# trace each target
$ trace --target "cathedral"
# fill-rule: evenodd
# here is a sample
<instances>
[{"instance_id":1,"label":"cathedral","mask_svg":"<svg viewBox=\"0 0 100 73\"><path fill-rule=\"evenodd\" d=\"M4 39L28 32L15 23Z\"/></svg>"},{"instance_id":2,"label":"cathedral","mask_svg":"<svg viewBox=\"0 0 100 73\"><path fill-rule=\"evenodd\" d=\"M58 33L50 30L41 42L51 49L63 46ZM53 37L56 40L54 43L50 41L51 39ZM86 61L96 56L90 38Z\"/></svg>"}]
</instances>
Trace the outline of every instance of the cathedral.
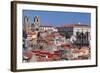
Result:
<instances>
[{"instance_id":1,"label":"cathedral","mask_svg":"<svg viewBox=\"0 0 100 73\"><path fill-rule=\"evenodd\" d=\"M33 31L37 31L37 33L40 29L40 25L41 25L39 16L35 16L34 19L34 21L31 25Z\"/></svg>"},{"instance_id":2,"label":"cathedral","mask_svg":"<svg viewBox=\"0 0 100 73\"><path fill-rule=\"evenodd\" d=\"M31 30L35 32L36 31L37 33L40 29L40 23L41 25L40 20L39 16L35 16L34 19L33 23L30 23L30 18L26 16L24 18L24 25L23 29L27 32L29 32Z\"/></svg>"}]
</instances>

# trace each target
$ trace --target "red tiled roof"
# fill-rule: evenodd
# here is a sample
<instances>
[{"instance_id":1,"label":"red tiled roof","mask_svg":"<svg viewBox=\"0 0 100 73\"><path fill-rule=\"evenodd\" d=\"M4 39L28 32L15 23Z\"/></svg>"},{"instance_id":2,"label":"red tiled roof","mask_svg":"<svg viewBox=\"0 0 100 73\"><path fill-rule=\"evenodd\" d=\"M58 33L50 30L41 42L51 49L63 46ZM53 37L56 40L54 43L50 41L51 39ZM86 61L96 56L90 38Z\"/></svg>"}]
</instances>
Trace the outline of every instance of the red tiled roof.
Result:
<instances>
[{"instance_id":1,"label":"red tiled roof","mask_svg":"<svg viewBox=\"0 0 100 73\"><path fill-rule=\"evenodd\" d=\"M48 41L47 44L50 45L55 45L53 43Z\"/></svg>"},{"instance_id":2,"label":"red tiled roof","mask_svg":"<svg viewBox=\"0 0 100 73\"><path fill-rule=\"evenodd\" d=\"M79 53L81 51L77 50L73 50L73 53Z\"/></svg>"},{"instance_id":3,"label":"red tiled roof","mask_svg":"<svg viewBox=\"0 0 100 73\"><path fill-rule=\"evenodd\" d=\"M37 33L35 32L28 32L28 35L35 35Z\"/></svg>"}]
</instances>

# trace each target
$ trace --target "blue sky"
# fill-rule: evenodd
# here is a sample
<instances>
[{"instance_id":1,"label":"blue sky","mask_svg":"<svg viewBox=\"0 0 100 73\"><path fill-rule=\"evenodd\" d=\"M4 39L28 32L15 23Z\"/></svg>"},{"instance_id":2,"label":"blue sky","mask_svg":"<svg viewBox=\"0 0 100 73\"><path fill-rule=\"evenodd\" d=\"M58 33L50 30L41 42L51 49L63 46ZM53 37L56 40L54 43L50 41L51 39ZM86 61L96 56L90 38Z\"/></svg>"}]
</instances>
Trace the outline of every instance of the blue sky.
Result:
<instances>
[{"instance_id":1,"label":"blue sky","mask_svg":"<svg viewBox=\"0 0 100 73\"><path fill-rule=\"evenodd\" d=\"M30 22L33 22L33 18L36 16L39 16L40 18L42 26L43 25L48 25L59 26L67 24L76 24L80 23L86 25L92 24L91 23L91 14L89 13L84 13L80 12L82 13L76 12L65 12L51 11L43 11L29 10L23 10L23 17L26 16L30 17Z\"/></svg>"}]
</instances>

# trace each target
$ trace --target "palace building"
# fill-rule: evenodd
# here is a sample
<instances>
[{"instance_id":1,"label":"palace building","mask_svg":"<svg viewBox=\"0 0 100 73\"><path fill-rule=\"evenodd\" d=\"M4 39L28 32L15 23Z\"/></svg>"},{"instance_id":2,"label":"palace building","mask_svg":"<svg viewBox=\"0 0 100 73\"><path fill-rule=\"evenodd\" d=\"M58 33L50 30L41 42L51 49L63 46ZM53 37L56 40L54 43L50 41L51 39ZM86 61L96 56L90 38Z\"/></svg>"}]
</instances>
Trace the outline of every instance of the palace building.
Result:
<instances>
[{"instance_id":1,"label":"palace building","mask_svg":"<svg viewBox=\"0 0 100 73\"><path fill-rule=\"evenodd\" d=\"M58 31L61 32L66 32L70 33L70 37L72 35L77 35L77 32L82 33L86 33L87 31L90 36L91 29L90 25L78 24L66 24L66 25L59 27L57 27Z\"/></svg>"}]
</instances>

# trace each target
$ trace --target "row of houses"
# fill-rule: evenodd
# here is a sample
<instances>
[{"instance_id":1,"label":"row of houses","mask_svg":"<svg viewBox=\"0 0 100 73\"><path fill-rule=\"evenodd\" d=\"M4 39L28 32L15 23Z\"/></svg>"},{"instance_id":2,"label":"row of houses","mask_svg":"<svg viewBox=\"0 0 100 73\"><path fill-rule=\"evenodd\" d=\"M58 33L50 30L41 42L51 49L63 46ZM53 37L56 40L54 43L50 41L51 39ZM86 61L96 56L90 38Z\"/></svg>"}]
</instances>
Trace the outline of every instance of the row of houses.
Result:
<instances>
[{"instance_id":1,"label":"row of houses","mask_svg":"<svg viewBox=\"0 0 100 73\"><path fill-rule=\"evenodd\" d=\"M80 39L83 44L84 41L82 40L87 40L85 42L89 44L89 42L87 41L89 41L91 37L90 36L91 30L90 25L78 24L66 24L58 27L50 26L52 25L46 26L48 25L43 25L41 24L39 16L35 16L34 18L34 22L32 23L30 23L29 19L26 15L26 17L24 17L24 25L23 23L24 27L23 29L26 30L27 36L28 39L32 39L36 40L36 41L31 43L36 43L38 36L41 35L42 38L46 38L47 33L51 35L47 36L47 38L51 38L53 35L53 38L55 42L54 44L57 45L59 45L63 42L63 44L66 40L67 39L71 40L69 41L73 43L74 43L75 40L77 45L78 41L80 46ZM50 34L53 32L54 35ZM89 36L88 37L88 38L85 37ZM63 41L62 40L63 38Z\"/></svg>"},{"instance_id":2,"label":"row of houses","mask_svg":"<svg viewBox=\"0 0 100 73\"><path fill-rule=\"evenodd\" d=\"M71 39L71 41L79 39L80 40L79 38L76 38L76 36L80 36L80 37L83 38L83 33L84 35L87 31L88 33L88 37L90 37L90 27L89 25L73 24L66 24L59 27L55 27L50 25L51 26L46 26L45 24L45 26L41 24L39 16L37 16L34 18L34 22L32 23L29 22L29 18L27 17L24 18L24 25L23 23L24 27L23 30L24 34L23 35L24 45L26 49L30 50L31 54L31 56L32 58L29 59L36 58L33 60L37 60L37 55L41 61L42 57L43 57L43 61L47 59L48 60L59 60L64 59L68 60L76 58L78 59L80 55L84 55L86 54L82 54L84 50L81 50L77 47L76 46L74 47L72 43L69 43L71 42L67 40L70 39ZM68 36L69 34L69 38L65 36ZM89 51L89 49L84 49L87 50ZM82 37L81 36L81 32L82 33ZM23 55L26 56L26 54ZM79 49L74 49L77 48ZM29 52L28 54L30 54ZM27 50L26 51L27 53Z\"/></svg>"}]
</instances>

